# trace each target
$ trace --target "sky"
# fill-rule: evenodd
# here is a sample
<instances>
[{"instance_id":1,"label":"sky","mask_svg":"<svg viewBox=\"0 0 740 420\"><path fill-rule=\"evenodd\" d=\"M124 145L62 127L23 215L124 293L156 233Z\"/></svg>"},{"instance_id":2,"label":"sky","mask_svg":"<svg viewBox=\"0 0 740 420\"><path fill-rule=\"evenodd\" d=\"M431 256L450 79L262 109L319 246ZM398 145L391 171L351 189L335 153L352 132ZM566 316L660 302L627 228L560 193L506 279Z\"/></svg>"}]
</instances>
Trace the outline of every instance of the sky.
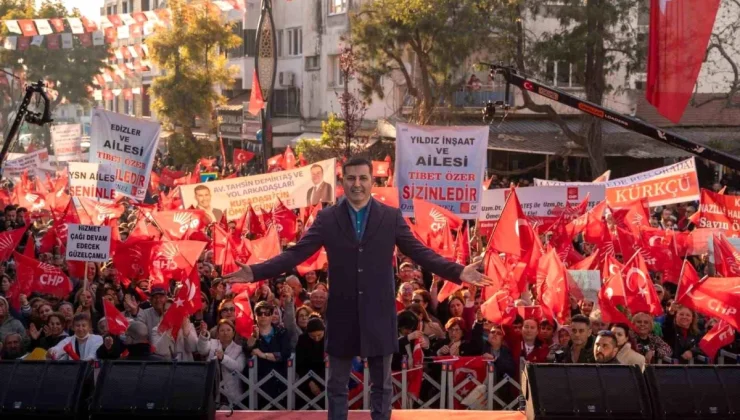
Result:
<instances>
[{"instance_id":1,"label":"sky","mask_svg":"<svg viewBox=\"0 0 740 420\"><path fill-rule=\"evenodd\" d=\"M62 0L62 2L69 11L76 7L81 11L82 15L88 17L92 18L96 20L99 19L100 13L100 7L102 7L104 0ZM39 5L42 3L42 0L36 0L36 4Z\"/></svg>"}]
</instances>

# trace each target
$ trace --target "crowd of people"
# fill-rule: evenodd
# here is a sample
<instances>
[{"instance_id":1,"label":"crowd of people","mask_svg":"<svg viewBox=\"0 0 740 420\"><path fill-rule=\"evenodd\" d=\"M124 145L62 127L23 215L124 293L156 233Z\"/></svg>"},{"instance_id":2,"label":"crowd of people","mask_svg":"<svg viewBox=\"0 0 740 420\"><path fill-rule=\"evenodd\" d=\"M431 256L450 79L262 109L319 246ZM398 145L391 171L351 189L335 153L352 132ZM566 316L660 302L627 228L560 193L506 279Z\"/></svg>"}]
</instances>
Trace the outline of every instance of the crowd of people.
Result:
<instances>
[{"instance_id":1,"label":"crowd of people","mask_svg":"<svg viewBox=\"0 0 740 420\"><path fill-rule=\"evenodd\" d=\"M200 276L203 310L184 320L178 334L157 331L164 313L172 303L179 278L166 285L152 285L144 278L124 288L113 264L87 264L88 280L72 277L74 291L65 298L34 294L20 297L20 308L15 309L5 297L17 278L13 259L0 263L0 359L41 358L52 360L219 360L224 388L221 403L244 401L245 383L231 372L246 373L249 357L258 358L258 377L265 378L272 370L286 377L287 360L295 353L295 371L300 378L312 372L321 379L325 376L324 317L330 287L326 270L288 273L265 283L250 297L255 326L250 336L237 335L235 295L214 263L214 251L205 249L195 268ZM673 359L685 364L701 353L697 343L714 322L674 302L675 284L661 284L659 273L651 273L665 313L658 318L645 313L633 314L634 329L624 324L606 325L593 301L571 299L571 318L564 324L533 314L519 314L512 325L492 325L481 313L481 290L471 287L459 290L443 301L437 299L445 280L424 271L412 259L397 255L397 296L399 351L393 358L393 371L401 370L404 355L411 359L415 341L420 343L425 357L446 356L481 356L494 362L496 375L518 378L521 360L533 363L617 363L642 365ZM696 204L689 203L652 209L651 225L663 229L685 230L694 228L686 219L696 208ZM104 300L112 303L130 322L124 335L111 335L104 313ZM0 215L0 223L7 231L28 225L28 211L9 204ZM46 215L33 220L26 234L39 238L53 221ZM67 263L56 247L54 252L38 254L36 258L65 270ZM120 216L122 239L138 218L132 205ZM263 384L262 390L274 397L281 393L285 386L275 377ZM319 381L307 380L302 389L307 396L318 396L325 389ZM538 302L532 293L522 295L516 306L531 306ZM700 273L708 269L706 257L689 258ZM740 353L740 334L726 350ZM430 375L440 375L439 367L431 363L424 367ZM495 178L491 188L511 180ZM26 239L20 241L18 252L25 252ZM354 370L362 371L362 361L357 358ZM577 241L575 245L587 255L587 247ZM436 392L425 384L421 394ZM167 159L158 159L158 167L163 167ZM249 173L246 166L238 171ZM267 401L260 396L260 406Z\"/></svg>"}]
</instances>

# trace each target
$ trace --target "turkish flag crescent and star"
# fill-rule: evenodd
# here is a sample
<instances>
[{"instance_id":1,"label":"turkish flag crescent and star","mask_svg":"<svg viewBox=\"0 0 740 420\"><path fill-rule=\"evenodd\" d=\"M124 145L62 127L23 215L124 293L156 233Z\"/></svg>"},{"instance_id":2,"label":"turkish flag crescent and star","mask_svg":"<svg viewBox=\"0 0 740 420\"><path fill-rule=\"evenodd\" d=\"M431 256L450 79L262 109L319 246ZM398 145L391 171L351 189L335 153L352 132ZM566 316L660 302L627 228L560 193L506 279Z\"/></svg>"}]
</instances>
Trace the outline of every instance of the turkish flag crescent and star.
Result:
<instances>
[{"instance_id":1,"label":"turkish flag crescent and star","mask_svg":"<svg viewBox=\"0 0 740 420\"><path fill-rule=\"evenodd\" d=\"M720 0L651 0L650 13L646 99L658 109L659 113L675 123L679 122L693 93L695 84L705 57L708 43L720 4Z\"/></svg>"}]
</instances>

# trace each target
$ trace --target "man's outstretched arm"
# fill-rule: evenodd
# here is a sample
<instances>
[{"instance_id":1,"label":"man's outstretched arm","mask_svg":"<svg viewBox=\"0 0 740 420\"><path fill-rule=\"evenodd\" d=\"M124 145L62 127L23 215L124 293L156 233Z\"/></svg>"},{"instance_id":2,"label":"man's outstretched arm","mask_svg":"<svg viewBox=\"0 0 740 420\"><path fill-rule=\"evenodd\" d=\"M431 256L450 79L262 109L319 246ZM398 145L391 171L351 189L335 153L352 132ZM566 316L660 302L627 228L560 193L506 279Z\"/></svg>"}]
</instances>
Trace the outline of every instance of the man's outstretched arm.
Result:
<instances>
[{"instance_id":1,"label":"man's outstretched arm","mask_svg":"<svg viewBox=\"0 0 740 420\"><path fill-rule=\"evenodd\" d=\"M316 253L323 245L323 239L321 233L321 228L323 212L320 212L312 225L306 233L295 246L287 249L278 255L262 263L251 265L244 264L236 261L236 264L240 266L242 270L223 276L226 280L232 283L244 283L276 277L291 270L304 261Z\"/></svg>"}]
</instances>

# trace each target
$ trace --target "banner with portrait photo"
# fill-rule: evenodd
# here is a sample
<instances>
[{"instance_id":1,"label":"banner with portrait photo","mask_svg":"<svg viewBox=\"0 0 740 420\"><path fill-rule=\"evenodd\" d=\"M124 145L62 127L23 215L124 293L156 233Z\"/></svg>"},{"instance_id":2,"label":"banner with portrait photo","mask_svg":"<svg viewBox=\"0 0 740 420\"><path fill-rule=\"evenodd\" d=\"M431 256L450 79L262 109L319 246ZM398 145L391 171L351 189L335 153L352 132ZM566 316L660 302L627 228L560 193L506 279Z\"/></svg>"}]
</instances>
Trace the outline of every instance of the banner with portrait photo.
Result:
<instances>
[{"instance_id":1,"label":"banner with portrait photo","mask_svg":"<svg viewBox=\"0 0 740 420\"><path fill-rule=\"evenodd\" d=\"M153 122L99 109L93 111L89 159L90 163L110 164L115 171L115 181L117 193L140 201L144 200L149 183L149 179L161 130L160 123Z\"/></svg>"},{"instance_id":2,"label":"banner with portrait photo","mask_svg":"<svg viewBox=\"0 0 740 420\"><path fill-rule=\"evenodd\" d=\"M489 130L488 126L421 126L397 123L396 156L394 176L399 192L400 208L405 216L414 216L413 199L421 199L443 207L463 219L476 219L479 211L486 158Z\"/></svg>"},{"instance_id":3,"label":"banner with portrait photo","mask_svg":"<svg viewBox=\"0 0 740 420\"><path fill-rule=\"evenodd\" d=\"M288 209L302 208L324 202L333 204L336 185L336 178L334 172L336 159L330 159L311 164L300 168L265 174L180 186L181 197L185 208L193 207L204 210L212 221L218 221L224 213L229 221L241 218L250 204L257 213L273 208L279 198Z\"/></svg>"}]
</instances>

